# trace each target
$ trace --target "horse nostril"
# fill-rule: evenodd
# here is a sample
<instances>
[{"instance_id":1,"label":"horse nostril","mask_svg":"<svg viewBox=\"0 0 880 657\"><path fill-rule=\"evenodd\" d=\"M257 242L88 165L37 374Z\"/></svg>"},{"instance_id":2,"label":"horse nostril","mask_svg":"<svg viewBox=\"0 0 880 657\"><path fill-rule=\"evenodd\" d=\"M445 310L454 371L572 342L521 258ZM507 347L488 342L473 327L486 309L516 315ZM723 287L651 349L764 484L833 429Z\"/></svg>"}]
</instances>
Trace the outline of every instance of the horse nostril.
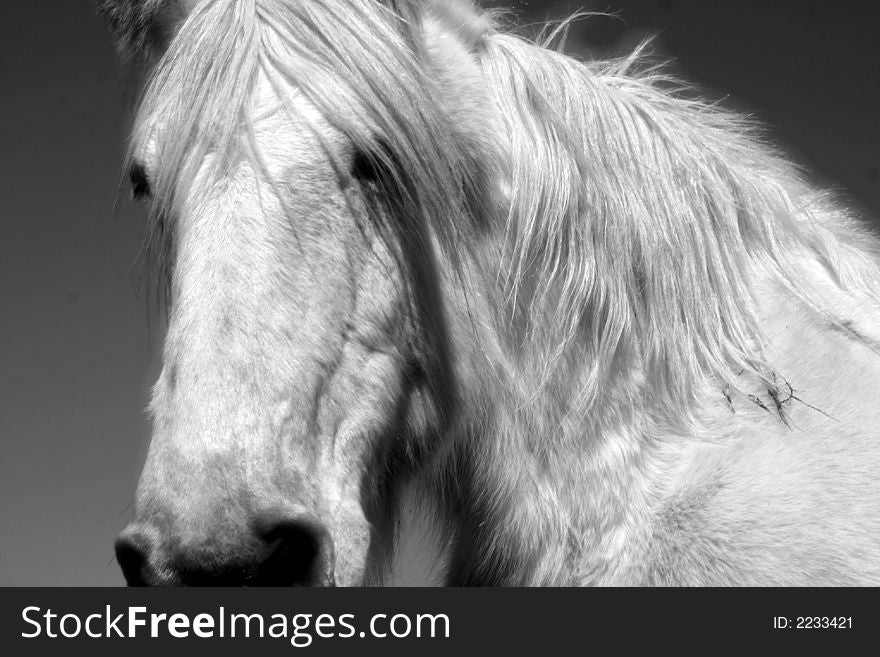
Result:
<instances>
[{"instance_id":1,"label":"horse nostril","mask_svg":"<svg viewBox=\"0 0 880 657\"><path fill-rule=\"evenodd\" d=\"M259 532L265 546L259 557L250 584L260 586L328 586L333 585L333 550L328 530L312 517L301 517L294 519L277 519L261 522Z\"/></svg>"},{"instance_id":2,"label":"horse nostril","mask_svg":"<svg viewBox=\"0 0 880 657\"><path fill-rule=\"evenodd\" d=\"M117 561L122 570L128 587L148 586L150 554L152 550L151 541L143 534L133 529L125 529L115 541L115 552Z\"/></svg>"}]
</instances>

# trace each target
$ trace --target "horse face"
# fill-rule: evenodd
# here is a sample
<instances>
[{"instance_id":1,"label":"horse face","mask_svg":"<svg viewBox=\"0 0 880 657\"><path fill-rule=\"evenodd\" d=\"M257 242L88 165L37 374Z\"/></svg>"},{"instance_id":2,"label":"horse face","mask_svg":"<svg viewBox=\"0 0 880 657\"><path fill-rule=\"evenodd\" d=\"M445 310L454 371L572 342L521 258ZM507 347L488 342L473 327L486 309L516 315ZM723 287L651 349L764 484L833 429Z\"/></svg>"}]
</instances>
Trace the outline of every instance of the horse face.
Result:
<instances>
[{"instance_id":1,"label":"horse face","mask_svg":"<svg viewBox=\"0 0 880 657\"><path fill-rule=\"evenodd\" d=\"M117 556L129 584L358 584L364 580L372 528L365 512L377 493L376 477L384 470L417 392L408 373L418 367L411 346L409 306L400 262L367 213L362 186L370 175L349 139L332 127L302 95L296 95L286 110L278 110L278 96L264 79L253 104L251 147L259 155L219 170L208 157L195 165L191 182L182 189L170 228L174 237L171 307L161 372L152 395L153 437L138 488L134 520L117 541ZM148 180L160 173L163 125L155 122L138 135L136 154Z\"/></svg>"}]
</instances>

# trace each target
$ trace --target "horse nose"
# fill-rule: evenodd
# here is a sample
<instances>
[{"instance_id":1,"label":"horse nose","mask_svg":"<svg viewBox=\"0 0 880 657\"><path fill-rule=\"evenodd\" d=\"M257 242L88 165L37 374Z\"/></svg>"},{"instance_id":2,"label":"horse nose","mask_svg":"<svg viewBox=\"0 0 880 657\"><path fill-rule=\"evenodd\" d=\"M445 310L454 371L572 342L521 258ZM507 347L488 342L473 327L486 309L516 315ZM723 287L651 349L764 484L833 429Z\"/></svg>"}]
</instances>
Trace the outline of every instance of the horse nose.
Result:
<instances>
[{"instance_id":1,"label":"horse nose","mask_svg":"<svg viewBox=\"0 0 880 657\"><path fill-rule=\"evenodd\" d=\"M333 546L328 530L315 517L302 515L294 518L271 516L262 519L257 525L257 532L264 545L258 556L253 574L247 584L253 586L333 586L334 556Z\"/></svg>"},{"instance_id":2,"label":"horse nose","mask_svg":"<svg viewBox=\"0 0 880 657\"><path fill-rule=\"evenodd\" d=\"M116 557L129 586L143 586L159 584L173 584L193 586L334 586L334 549L328 530L315 517L304 515L294 516L270 515L258 519L253 525L253 534L230 543L222 539L217 542L224 547L212 549L209 543L190 550L178 547L184 543L179 540L168 541L179 549L165 553L148 527L133 525L123 531L115 542Z\"/></svg>"},{"instance_id":3,"label":"horse nose","mask_svg":"<svg viewBox=\"0 0 880 657\"><path fill-rule=\"evenodd\" d=\"M130 526L121 533L115 542L115 552L117 561L123 572L127 585L131 587L142 586L147 586L150 580L150 558L154 548L153 541L147 533L135 526Z\"/></svg>"}]
</instances>

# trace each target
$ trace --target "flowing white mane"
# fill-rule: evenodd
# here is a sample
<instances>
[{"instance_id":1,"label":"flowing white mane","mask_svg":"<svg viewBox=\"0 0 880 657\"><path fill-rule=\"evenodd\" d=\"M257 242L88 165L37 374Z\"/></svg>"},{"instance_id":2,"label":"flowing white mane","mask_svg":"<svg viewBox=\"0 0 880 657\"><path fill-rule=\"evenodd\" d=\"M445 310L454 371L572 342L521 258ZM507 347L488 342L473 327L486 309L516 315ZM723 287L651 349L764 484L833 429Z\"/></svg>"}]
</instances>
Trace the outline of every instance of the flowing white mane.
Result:
<instances>
[{"instance_id":1,"label":"flowing white mane","mask_svg":"<svg viewBox=\"0 0 880 657\"><path fill-rule=\"evenodd\" d=\"M850 227L846 214L804 183L797 171L758 139L752 126L736 114L688 97L673 80L649 67L641 72L638 56L622 61L583 63L500 34L489 40L483 63L511 137L512 162L509 288L512 295L541 281L528 303L528 324L539 338L561 337L583 346L576 354L593 367L585 374L583 396L588 408L619 373L642 369L652 395L662 397L675 411L683 412L702 373L710 372L721 383L732 383L731 374L749 371L778 393L762 353L763 337L753 314L755 280L769 275L792 294L812 303L800 280L803 259L819 261L836 281L872 294L878 265L861 252L870 242Z\"/></svg>"}]
</instances>

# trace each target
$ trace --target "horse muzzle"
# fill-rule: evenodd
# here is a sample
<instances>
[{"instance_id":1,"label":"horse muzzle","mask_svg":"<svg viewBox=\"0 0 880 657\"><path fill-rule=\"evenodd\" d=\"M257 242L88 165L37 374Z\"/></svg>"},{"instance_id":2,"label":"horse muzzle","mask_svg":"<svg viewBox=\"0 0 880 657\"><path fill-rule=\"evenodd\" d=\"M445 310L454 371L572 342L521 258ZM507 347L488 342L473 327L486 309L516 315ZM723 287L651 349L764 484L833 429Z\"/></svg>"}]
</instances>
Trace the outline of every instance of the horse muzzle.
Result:
<instances>
[{"instance_id":1,"label":"horse muzzle","mask_svg":"<svg viewBox=\"0 0 880 657\"><path fill-rule=\"evenodd\" d=\"M216 533L217 539L195 541L161 532L155 524L133 523L120 534L115 544L116 557L129 586L334 586L335 555L329 530L311 515L269 515L258 518L246 532L232 530Z\"/></svg>"}]
</instances>

